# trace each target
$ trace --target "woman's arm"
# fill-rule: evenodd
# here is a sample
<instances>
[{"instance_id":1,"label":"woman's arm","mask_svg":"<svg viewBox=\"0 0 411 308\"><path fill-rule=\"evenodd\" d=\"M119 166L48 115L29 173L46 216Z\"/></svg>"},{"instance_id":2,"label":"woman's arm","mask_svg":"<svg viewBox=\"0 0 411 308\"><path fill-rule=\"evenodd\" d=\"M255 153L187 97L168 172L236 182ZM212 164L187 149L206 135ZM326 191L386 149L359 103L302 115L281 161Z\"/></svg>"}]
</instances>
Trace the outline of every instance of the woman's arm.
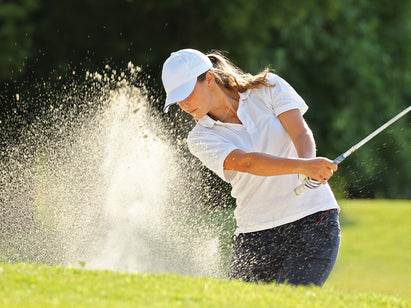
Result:
<instances>
[{"instance_id":1,"label":"woman's arm","mask_svg":"<svg viewBox=\"0 0 411 308\"><path fill-rule=\"evenodd\" d=\"M254 174L254 175L267 176L302 173L324 184L326 183L325 178L329 179L333 173L331 170L336 171L337 167L331 160L324 158L283 158L266 154L253 152L249 153L236 149L228 155L224 162L224 169Z\"/></svg>"},{"instance_id":2,"label":"woman's arm","mask_svg":"<svg viewBox=\"0 0 411 308\"><path fill-rule=\"evenodd\" d=\"M289 134L296 148L300 158L283 158L261 153L248 153L238 149L231 152L224 161L224 169L250 173L255 175L266 176L282 175L286 174L301 173L324 184L326 183L325 178L328 179L332 176L333 172L337 170L337 166L330 160L325 158L315 158L315 144L313 136L310 129L303 119L299 110L295 109L283 113L278 117Z\"/></svg>"},{"instance_id":3,"label":"woman's arm","mask_svg":"<svg viewBox=\"0 0 411 308\"><path fill-rule=\"evenodd\" d=\"M297 150L298 156L302 158L311 158L316 157L316 147L314 138L312 132L305 121L298 109L293 109L280 114L278 117L287 132L292 140L293 143Z\"/></svg>"}]
</instances>

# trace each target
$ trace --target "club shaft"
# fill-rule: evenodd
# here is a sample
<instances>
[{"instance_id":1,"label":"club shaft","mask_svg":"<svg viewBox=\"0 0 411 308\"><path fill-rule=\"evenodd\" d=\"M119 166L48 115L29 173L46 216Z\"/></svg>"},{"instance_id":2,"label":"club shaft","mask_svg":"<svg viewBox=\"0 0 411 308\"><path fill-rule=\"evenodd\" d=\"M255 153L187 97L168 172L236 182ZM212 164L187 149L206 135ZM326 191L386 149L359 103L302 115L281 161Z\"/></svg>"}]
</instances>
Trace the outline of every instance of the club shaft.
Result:
<instances>
[{"instance_id":1,"label":"club shaft","mask_svg":"<svg viewBox=\"0 0 411 308\"><path fill-rule=\"evenodd\" d=\"M333 162L338 165L340 163L346 158L359 148L370 140L382 131L400 118L406 114L411 110L411 106L408 106L408 107L391 119L384 124L373 132L356 144L347 151L342 154L336 158ZM301 185L294 189L295 194L298 195L302 193L306 188L304 184L301 184Z\"/></svg>"},{"instance_id":2,"label":"club shaft","mask_svg":"<svg viewBox=\"0 0 411 308\"><path fill-rule=\"evenodd\" d=\"M344 153L342 154L334 160L334 163L338 165L340 163L351 154L370 140L378 134L389 126L407 113L411 110L411 106L407 108L377 129L359 142Z\"/></svg>"}]
</instances>

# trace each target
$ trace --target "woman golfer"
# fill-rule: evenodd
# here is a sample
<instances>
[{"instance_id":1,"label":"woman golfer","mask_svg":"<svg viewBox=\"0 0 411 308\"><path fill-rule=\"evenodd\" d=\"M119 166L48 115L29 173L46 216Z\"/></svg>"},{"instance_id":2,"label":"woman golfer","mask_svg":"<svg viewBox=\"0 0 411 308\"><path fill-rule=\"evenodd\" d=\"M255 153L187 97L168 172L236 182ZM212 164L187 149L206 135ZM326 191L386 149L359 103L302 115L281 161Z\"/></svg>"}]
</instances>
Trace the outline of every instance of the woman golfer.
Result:
<instances>
[{"instance_id":1,"label":"woman golfer","mask_svg":"<svg viewBox=\"0 0 411 308\"><path fill-rule=\"evenodd\" d=\"M237 226L232 242L232 254L229 271L229 278L253 282L271 282L309 285L322 285L328 277L335 263L340 243L339 208L331 190L326 182L338 168L330 159L316 157L316 150L313 134L302 117L308 108L304 101L288 83L277 75L266 70L254 76L243 72L218 53L206 55L194 49L184 49L173 53L163 64L162 81L167 94L164 110L166 113L170 105L177 104L198 122L189 134L187 141L191 153L200 159L206 166L232 185L232 195L236 200L235 215ZM300 196L296 196L293 190L302 182L309 188Z\"/></svg>"}]
</instances>

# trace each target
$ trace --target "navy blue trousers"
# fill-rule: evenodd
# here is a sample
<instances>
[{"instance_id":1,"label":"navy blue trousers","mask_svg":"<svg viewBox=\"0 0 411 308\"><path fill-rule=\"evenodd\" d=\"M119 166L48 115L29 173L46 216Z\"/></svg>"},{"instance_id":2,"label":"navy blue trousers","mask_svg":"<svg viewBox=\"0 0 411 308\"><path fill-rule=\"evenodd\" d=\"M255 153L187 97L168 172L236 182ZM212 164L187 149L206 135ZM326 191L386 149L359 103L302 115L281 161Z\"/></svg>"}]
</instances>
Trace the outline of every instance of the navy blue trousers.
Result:
<instances>
[{"instance_id":1,"label":"navy blue trousers","mask_svg":"<svg viewBox=\"0 0 411 308\"><path fill-rule=\"evenodd\" d=\"M233 249L229 272L229 279L239 279L250 282L269 282L285 283L296 285L323 285L330 273L336 261L340 245L340 224L337 210L334 209L313 214L291 223L270 229L255 232L233 235L232 244Z\"/></svg>"}]
</instances>

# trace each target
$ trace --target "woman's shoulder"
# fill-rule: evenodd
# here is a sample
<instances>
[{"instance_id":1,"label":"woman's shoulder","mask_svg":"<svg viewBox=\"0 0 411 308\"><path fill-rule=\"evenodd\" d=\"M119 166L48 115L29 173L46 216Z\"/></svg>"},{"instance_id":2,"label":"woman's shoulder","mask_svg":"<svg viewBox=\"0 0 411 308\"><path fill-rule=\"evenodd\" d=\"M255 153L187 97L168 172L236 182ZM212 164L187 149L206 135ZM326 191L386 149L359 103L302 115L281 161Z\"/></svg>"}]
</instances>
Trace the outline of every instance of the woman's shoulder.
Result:
<instances>
[{"instance_id":1,"label":"woman's shoulder","mask_svg":"<svg viewBox=\"0 0 411 308\"><path fill-rule=\"evenodd\" d=\"M282 80L280 76L272 72L268 72L265 78L266 83L267 81L268 86L266 85L258 87L251 89L249 89L247 94L251 94L260 95L264 94L265 95L271 95L272 91L275 91L276 86L281 86Z\"/></svg>"},{"instance_id":2,"label":"woman's shoulder","mask_svg":"<svg viewBox=\"0 0 411 308\"><path fill-rule=\"evenodd\" d=\"M267 81L271 82L275 81L276 77L278 77L278 75L273 72L268 72L266 77Z\"/></svg>"},{"instance_id":3,"label":"woman's shoulder","mask_svg":"<svg viewBox=\"0 0 411 308\"><path fill-rule=\"evenodd\" d=\"M279 76L275 73L273 72L268 72L266 77L266 81L270 84L275 85L278 81Z\"/></svg>"},{"instance_id":4,"label":"woman's shoulder","mask_svg":"<svg viewBox=\"0 0 411 308\"><path fill-rule=\"evenodd\" d=\"M277 95L283 93L296 93L295 89L291 86L289 82L279 75L271 72L267 74L267 79L268 83L274 85L274 87L270 87L271 91L270 91L273 95Z\"/></svg>"},{"instance_id":5,"label":"woman's shoulder","mask_svg":"<svg viewBox=\"0 0 411 308\"><path fill-rule=\"evenodd\" d=\"M270 71L267 75L267 81L268 83L276 86L276 85L280 85L288 82L284 79L282 77L275 73L271 72Z\"/></svg>"},{"instance_id":6,"label":"woman's shoulder","mask_svg":"<svg viewBox=\"0 0 411 308\"><path fill-rule=\"evenodd\" d=\"M202 125L198 123L191 129L191 130L188 134L187 140L194 140L200 137L201 138L202 138L213 135L213 132L214 134L211 124L210 126Z\"/></svg>"},{"instance_id":7,"label":"woman's shoulder","mask_svg":"<svg viewBox=\"0 0 411 308\"><path fill-rule=\"evenodd\" d=\"M191 130L188 134L187 139L189 143L199 142L199 141L203 142L219 140L225 136L224 131L220 125L216 125L215 121L210 118L206 115L205 118L200 119L197 123Z\"/></svg>"},{"instance_id":8,"label":"woman's shoulder","mask_svg":"<svg viewBox=\"0 0 411 308\"><path fill-rule=\"evenodd\" d=\"M255 88L249 89L246 92L242 93L243 98L247 98L249 96L253 97L254 96L264 96L271 95L272 92L279 83L279 79L278 81L279 76L274 73L270 72L266 74L265 80L269 86L265 85L260 86Z\"/></svg>"}]
</instances>

